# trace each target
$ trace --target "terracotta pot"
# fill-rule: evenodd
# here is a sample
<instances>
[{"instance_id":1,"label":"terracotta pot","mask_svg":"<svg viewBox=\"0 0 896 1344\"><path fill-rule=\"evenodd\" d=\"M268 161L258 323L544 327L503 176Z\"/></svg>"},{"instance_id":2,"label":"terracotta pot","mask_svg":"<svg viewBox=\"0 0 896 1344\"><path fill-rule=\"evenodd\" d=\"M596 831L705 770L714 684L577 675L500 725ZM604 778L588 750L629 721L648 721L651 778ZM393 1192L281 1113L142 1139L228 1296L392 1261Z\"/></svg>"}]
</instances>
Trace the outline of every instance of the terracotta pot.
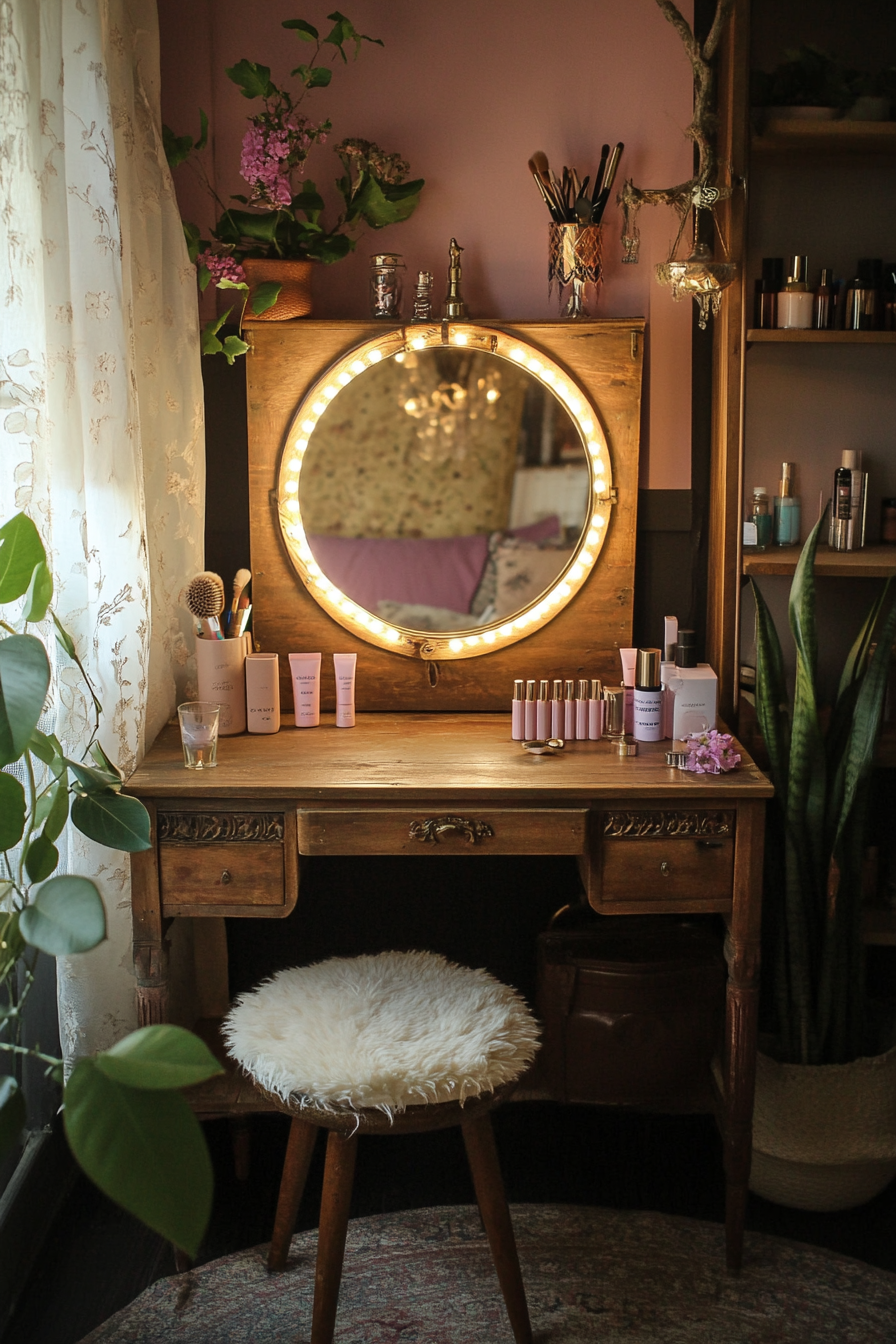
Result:
<instances>
[{"instance_id":1,"label":"terracotta pot","mask_svg":"<svg viewBox=\"0 0 896 1344\"><path fill-rule=\"evenodd\" d=\"M860 1058L848 1064L816 1066L782 1064L759 1052L753 1128L753 1152L750 1188L763 1197L785 1206L818 1211L831 1211L859 1206L878 1194L896 1174L896 1047L882 1055Z\"/></svg>"},{"instance_id":2,"label":"terracotta pot","mask_svg":"<svg viewBox=\"0 0 896 1344\"><path fill-rule=\"evenodd\" d=\"M246 320L266 320L279 321L311 316L312 311L311 278L315 262L307 260L291 260L272 258L246 258L242 263L250 288L250 293L245 315ZM278 281L282 287L276 303L261 314L255 314L250 310L255 288L261 282Z\"/></svg>"}]
</instances>

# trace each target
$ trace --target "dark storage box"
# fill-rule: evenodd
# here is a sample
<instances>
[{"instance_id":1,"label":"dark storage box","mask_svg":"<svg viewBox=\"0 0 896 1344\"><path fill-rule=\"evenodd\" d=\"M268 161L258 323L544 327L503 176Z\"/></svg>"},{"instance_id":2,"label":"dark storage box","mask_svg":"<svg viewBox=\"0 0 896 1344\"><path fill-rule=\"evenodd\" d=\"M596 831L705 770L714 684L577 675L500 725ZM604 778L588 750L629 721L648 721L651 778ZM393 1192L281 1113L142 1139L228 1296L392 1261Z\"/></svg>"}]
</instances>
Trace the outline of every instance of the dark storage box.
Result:
<instances>
[{"instance_id":1,"label":"dark storage box","mask_svg":"<svg viewBox=\"0 0 896 1344\"><path fill-rule=\"evenodd\" d=\"M706 1089L710 1062L721 1038L725 1001L726 968L719 934L702 924L672 917L604 917L584 930L544 932L538 939L538 1011L545 1030L537 1074L555 1101L648 1105L685 1101Z\"/></svg>"}]
</instances>

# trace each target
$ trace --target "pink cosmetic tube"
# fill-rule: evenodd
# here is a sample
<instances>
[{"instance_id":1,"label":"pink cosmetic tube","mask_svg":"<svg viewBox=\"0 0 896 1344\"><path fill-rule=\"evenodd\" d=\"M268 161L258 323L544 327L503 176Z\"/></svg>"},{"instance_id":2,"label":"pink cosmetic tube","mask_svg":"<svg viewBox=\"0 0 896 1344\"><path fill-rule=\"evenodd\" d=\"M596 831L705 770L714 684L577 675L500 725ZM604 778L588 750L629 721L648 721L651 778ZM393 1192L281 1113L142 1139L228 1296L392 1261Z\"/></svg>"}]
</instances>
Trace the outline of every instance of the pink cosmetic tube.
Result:
<instances>
[{"instance_id":1,"label":"pink cosmetic tube","mask_svg":"<svg viewBox=\"0 0 896 1344\"><path fill-rule=\"evenodd\" d=\"M624 703L624 725L625 733L629 734L633 733L633 721L635 674L637 648L619 648L625 692Z\"/></svg>"},{"instance_id":2,"label":"pink cosmetic tube","mask_svg":"<svg viewBox=\"0 0 896 1344\"><path fill-rule=\"evenodd\" d=\"M575 701L576 723L576 740L587 740L589 728L588 721L588 682L584 679L579 679L577 696Z\"/></svg>"},{"instance_id":3,"label":"pink cosmetic tube","mask_svg":"<svg viewBox=\"0 0 896 1344\"><path fill-rule=\"evenodd\" d=\"M535 695L537 683L533 680L526 680L526 695L524 717L525 740L534 740L537 735L537 712Z\"/></svg>"},{"instance_id":4,"label":"pink cosmetic tube","mask_svg":"<svg viewBox=\"0 0 896 1344\"><path fill-rule=\"evenodd\" d=\"M336 728L347 728L355 726L355 678L357 654L334 654L333 658L336 684Z\"/></svg>"},{"instance_id":5,"label":"pink cosmetic tube","mask_svg":"<svg viewBox=\"0 0 896 1344\"><path fill-rule=\"evenodd\" d=\"M597 740L601 738L603 729L603 711L602 686L599 679L591 679L591 694L588 703L588 736L590 740Z\"/></svg>"},{"instance_id":6,"label":"pink cosmetic tube","mask_svg":"<svg viewBox=\"0 0 896 1344\"><path fill-rule=\"evenodd\" d=\"M576 741L576 711L574 695L574 682L566 679L565 684L564 723L564 738L569 741Z\"/></svg>"},{"instance_id":7,"label":"pink cosmetic tube","mask_svg":"<svg viewBox=\"0 0 896 1344\"><path fill-rule=\"evenodd\" d=\"M524 713L523 690L524 683L522 679L515 679L514 684L513 696L511 708L511 738L515 741L522 741L524 737Z\"/></svg>"},{"instance_id":8,"label":"pink cosmetic tube","mask_svg":"<svg viewBox=\"0 0 896 1344\"><path fill-rule=\"evenodd\" d=\"M320 722L320 677L321 653L289 653L289 660L293 691L295 711L295 727L300 728L318 726Z\"/></svg>"},{"instance_id":9,"label":"pink cosmetic tube","mask_svg":"<svg viewBox=\"0 0 896 1344\"><path fill-rule=\"evenodd\" d=\"M564 722L564 710L562 694L562 680L555 679L553 683L553 697L551 701L551 736L555 738L563 738L565 729Z\"/></svg>"},{"instance_id":10,"label":"pink cosmetic tube","mask_svg":"<svg viewBox=\"0 0 896 1344\"><path fill-rule=\"evenodd\" d=\"M547 680L541 680L539 684L538 698L536 706L536 738L546 740L550 735L550 706L548 700L548 694L549 684Z\"/></svg>"}]
</instances>

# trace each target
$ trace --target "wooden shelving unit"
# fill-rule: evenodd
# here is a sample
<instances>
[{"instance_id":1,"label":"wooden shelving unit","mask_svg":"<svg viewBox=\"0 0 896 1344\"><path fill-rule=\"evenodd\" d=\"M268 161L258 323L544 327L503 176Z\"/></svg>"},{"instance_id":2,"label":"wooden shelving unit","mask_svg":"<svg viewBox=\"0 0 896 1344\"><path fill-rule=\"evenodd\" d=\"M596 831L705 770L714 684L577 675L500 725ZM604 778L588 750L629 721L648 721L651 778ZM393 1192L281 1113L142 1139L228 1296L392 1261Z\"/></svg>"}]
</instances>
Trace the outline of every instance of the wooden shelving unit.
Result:
<instances>
[{"instance_id":1,"label":"wooden shelving unit","mask_svg":"<svg viewBox=\"0 0 896 1344\"><path fill-rule=\"evenodd\" d=\"M753 328L746 331L747 344L760 344L865 345L896 345L896 331L807 330L791 329L759 329Z\"/></svg>"},{"instance_id":2,"label":"wooden shelving unit","mask_svg":"<svg viewBox=\"0 0 896 1344\"><path fill-rule=\"evenodd\" d=\"M848 121L844 120L820 121L793 119L775 119L767 122L761 131L754 131L751 138L751 149L754 154L767 154L800 152L831 153L871 153L896 154L896 122Z\"/></svg>"},{"instance_id":3,"label":"wooden shelving unit","mask_svg":"<svg viewBox=\"0 0 896 1344\"><path fill-rule=\"evenodd\" d=\"M816 553L815 573L824 577L885 578L896 574L896 546L882 545L870 545L859 550L848 552L833 551L820 545ZM743 574L757 576L767 575L784 576L793 575L802 547L778 547L762 552L743 552Z\"/></svg>"},{"instance_id":4,"label":"wooden shelving unit","mask_svg":"<svg viewBox=\"0 0 896 1344\"><path fill-rule=\"evenodd\" d=\"M868 945L896 946L896 909L877 907L866 907L863 916L863 932L864 942Z\"/></svg>"}]
</instances>

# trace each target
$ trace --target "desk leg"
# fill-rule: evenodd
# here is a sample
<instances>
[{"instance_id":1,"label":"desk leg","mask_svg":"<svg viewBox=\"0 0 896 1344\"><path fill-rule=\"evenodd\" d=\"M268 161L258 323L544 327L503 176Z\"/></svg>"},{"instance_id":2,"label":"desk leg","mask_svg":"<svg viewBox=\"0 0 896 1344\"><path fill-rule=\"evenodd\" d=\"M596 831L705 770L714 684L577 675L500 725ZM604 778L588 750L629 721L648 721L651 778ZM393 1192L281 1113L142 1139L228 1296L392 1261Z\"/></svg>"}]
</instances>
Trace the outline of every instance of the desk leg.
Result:
<instances>
[{"instance_id":1,"label":"desk leg","mask_svg":"<svg viewBox=\"0 0 896 1344\"><path fill-rule=\"evenodd\" d=\"M160 899L156 830L156 808L147 800L151 823L151 849L131 855L131 882L134 958L137 981L137 1009L139 1026L167 1023L169 1010L167 942L163 935Z\"/></svg>"},{"instance_id":2,"label":"desk leg","mask_svg":"<svg viewBox=\"0 0 896 1344\"><path fill-rule=\"evenodd\" d=\"M726 1262L729 1273L738 1274L741 1268L748 1179L750 1171L752 1142L752 1118L755 1082L760 959L760 940L765 806L763 802L742 803L738 810L732 912L729 920L725 951L729 971L726 1004L726 1030L723 1066L723 1130L726 1185Z\"/></svg>"}]
</instances>

